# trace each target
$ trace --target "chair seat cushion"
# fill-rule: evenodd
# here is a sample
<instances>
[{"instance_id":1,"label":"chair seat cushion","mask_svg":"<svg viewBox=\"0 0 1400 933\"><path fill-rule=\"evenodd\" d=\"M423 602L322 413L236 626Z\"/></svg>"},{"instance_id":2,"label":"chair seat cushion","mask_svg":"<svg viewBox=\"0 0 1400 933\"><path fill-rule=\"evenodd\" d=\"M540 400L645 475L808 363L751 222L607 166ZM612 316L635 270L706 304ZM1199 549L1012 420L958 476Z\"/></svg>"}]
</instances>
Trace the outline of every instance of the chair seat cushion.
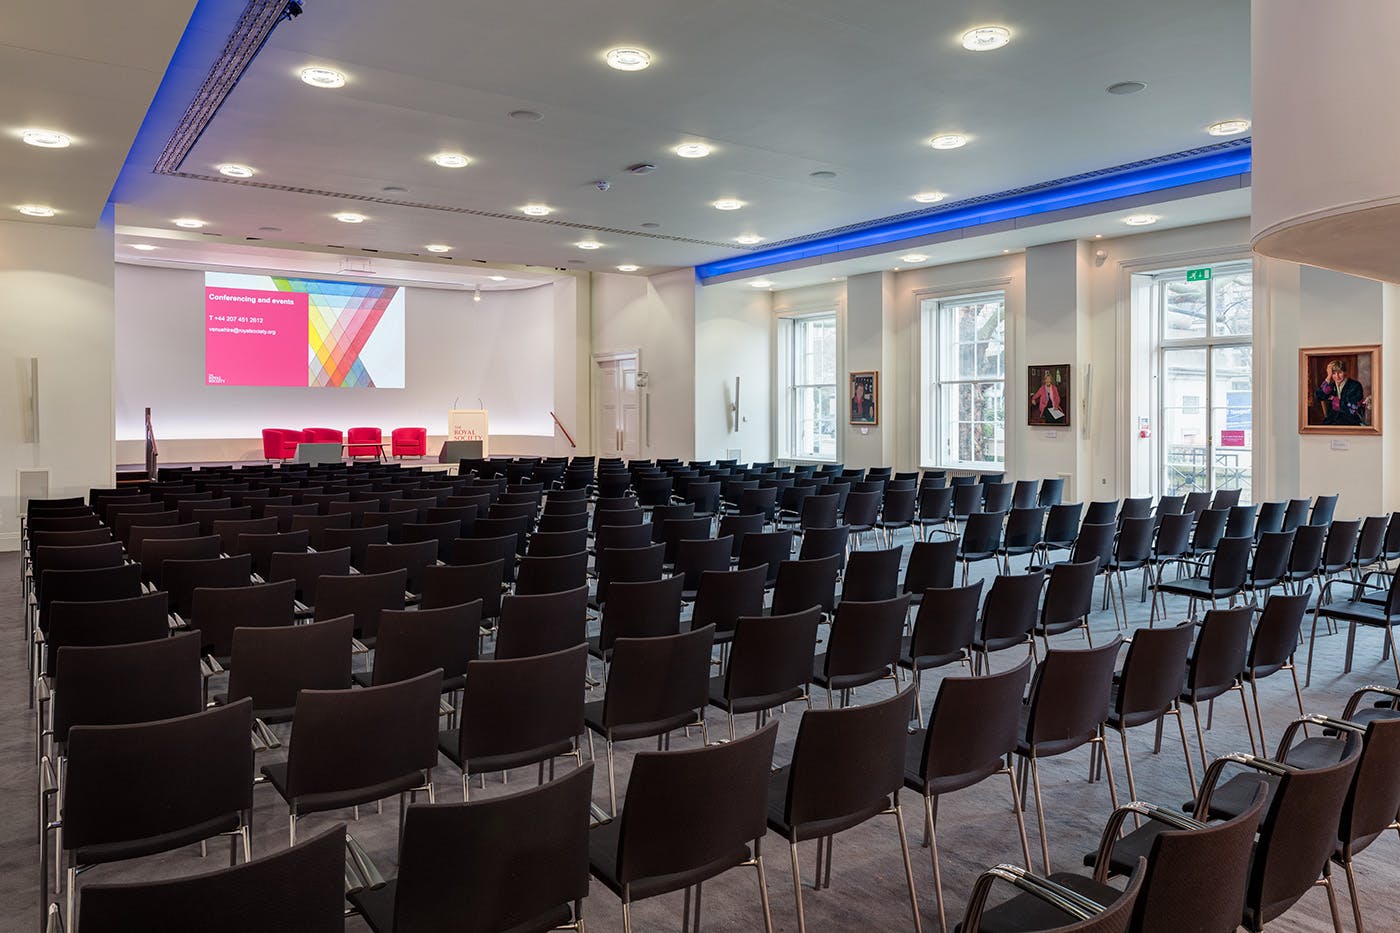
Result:
<instances>
[{"instance_id":1,"label":"chair seat cushion","mask_svg":"<svg viewBox=\"0 0 1400 933\"><path fill-rule=\"evenodd\" d=\"M833 673L829 674L825 671L827 654L822 653L815 656L813 670L812 683L831 690L842 690L867 685L889 676L889 668L881 668L873 671Z\"/></svg>"},{"instance_id":2,"label":"chair seat cushion","mask_svg":"<svg viewBox=\"0 0 1400 933\"><path fill-rule=\"evenodd\" d=\"M986 933L1012 933L1016 931L1057 929L1071 924L1072 918L1039 898L1026 894L1019 894L1006 901L983 911L979 928ZM1050 880L1105 906L1115 902L1122 892L1117 889L1080 875L1056 872L1050 875Z\"/></svg>"},{"instance_id":3,"label":"chair seat cushion","mask_svg":"<svg viewBox=\"0 0 1400 933\"><path fill-rule=\"evenodd\" d=\"M351 807L368 803L421 787L424 783L424 773L416 771L387 781L362 787L350 788L301 795L293 801L286 792L288 769L286 761L263 766L262 773L284 799L294 803L298 814L304 814Z\"/></svg>"},{"instance_id":4,"label":"chair seat cushion","mask_svg":"<svg viewBox=\"0 0 1400 933\"><path fill-rule=\"evenodd\" d=\"M574 749L572 741L565 740L536 748L513 750L493 755L478 755L466 763L465 771L468 775L510 770L547 761L555 757L572 753ZM464 765L459 752L459 730L454 729L439 732L439 751L449 760L460 768Z\"/></svg>"},{"instance_id":5,"label":"chair seat cushion","mask_svg":"<svg viewBox=\"0 0 1400 933\"><path fill-rule=\"evenodd\" d=\"M916 658L911 656L913 637L905 636L901 639L900 666L909 669L927 670L963 660L966 656L966 652L961 649L955 652L935 655L921 655Z\"/></svg>"},{"instance_id":6,"label":"chair seat cushion","mask_svg":"<svg viewBox=\"0 0 1400 933\"><path fill-rule=\"evenodd\" d=\"M679 873L636 879L630 882L630 897L633 902L653 896L685 888L710 879L750 859L749 846L739 846L733 853L709 863ZM589 860L592 874L616 895L622 897L623 884L618 878L617 858L621 819L615 819L590 829L589 846Z\"/></svg>"},{"instance_id":7,"label":"chair seat cushion","mask_svg":"<svg viewBox=\"0 0 1400 933\"><path fill-rule=\"evenodd\" d=\"M795 826L789 823L784 812L792 768L784 766L770 775L768 799L768 826L791 842L798 842L832 835L854 827L884 812L889 806L889 799L883 798L858 811L826 819L810 821Z\"/></svg>"},{"instance_id":8,"label":"chair seat cushion","mask_svg":"<svg viewBox=\"0 0 1400 933\"><path fill-rule=\"evenodd\" d=\"M1040 740L1034 747L1034 757L1039 758L1052 757L1075 749L1095 738L1093 733L1080 735L1058 737ZM1020 711L1016 753L1025 756L1031 756L1033 750L1028 737L1028 729L1030 710L1029 705L1023 705Z\"/></svg>"},{"instance_id":9,"label":"chair seat cushion","mask_svg":"<svg viewBox=\"0 0 1400 933\"><path fill-rule=\"evenodd\" d=\"M603 720L604 701L600 700L585 704L584 716L586 727L603 736L610 736L614 742L659 735L679 729L691 724L699 724L694 710L664 719L632 723L614 723L610 730Z\"/></svg>"},{"instance_id":10,"label":"chair seat cushion","mask_svg":"<svg viewBox=\"0 0 1400 933\"><path fill-rule=\"evenodd\" d=\"M1383 627L1387 625L1400 623L1400 619L1387 618L1383 606L1369 600L1349 600L1342 602L1326 603L1318 611L1321 616L1336 620Z\"/></svg>"},{"instance_id":11,"label":"chair seat cushion","mask_svg":"<svg viewBox=\"0 0 1400 933\"><path fill-rule=\"evenodd\" d=\"M240 825L240 816L235 812L206 820L190 826L148 837L89 845L77 848L71 856L78 865L90 865L117 861L166 852L227 832L237 830Z\"/></svg>"},{"instance_id":12,"label":"chair seat cushion","mask_svg":"<svg viewBox=\"0 0 1400 933\"><path fill-rule=\"evenodd\" d=\"M725 695L725 677L715 677L710 680L708 699L710 705L735 715L759 712L773 708L787 702L801 699L804 693L801 687L764 695L728 698Z\"/></svg>"},{"instance_id":13,"label":"chair seat cushion","mask_svg":"<svg viewBox=\"0 0 1400 933\"><path fill-rule=\"evenodd\" d=\"M953 774L932 775L927 781L922 773L924 745L926 741L927 729L920 728L910 734L906 745L904 786L919 793L934 796L949 793L972 786L1001 770L1003 766L1002 758L987 764L984 768Z\"/></svg>"}]
</instances>

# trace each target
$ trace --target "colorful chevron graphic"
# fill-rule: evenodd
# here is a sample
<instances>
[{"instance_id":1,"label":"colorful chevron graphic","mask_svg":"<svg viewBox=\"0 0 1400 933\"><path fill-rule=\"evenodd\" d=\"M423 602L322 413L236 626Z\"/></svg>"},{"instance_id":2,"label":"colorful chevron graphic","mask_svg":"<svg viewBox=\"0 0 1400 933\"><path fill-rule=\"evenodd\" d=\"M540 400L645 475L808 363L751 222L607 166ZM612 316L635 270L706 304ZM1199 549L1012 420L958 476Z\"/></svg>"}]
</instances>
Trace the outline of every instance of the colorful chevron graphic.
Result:
<instances>
[{"instance_id":1,"label":"colorful chevron graphic","mask_svg":"<svg viewBox=\"0 0 1400 933\"><path fill-rule=\"evenodd\" d=\"M279 291L306 293L308 300L308 385L312 387L352 388L357 387L375 387L374 375L367 370L361 352L401 287L278 277L271 278Z\"/></svg>"}]
</instances>

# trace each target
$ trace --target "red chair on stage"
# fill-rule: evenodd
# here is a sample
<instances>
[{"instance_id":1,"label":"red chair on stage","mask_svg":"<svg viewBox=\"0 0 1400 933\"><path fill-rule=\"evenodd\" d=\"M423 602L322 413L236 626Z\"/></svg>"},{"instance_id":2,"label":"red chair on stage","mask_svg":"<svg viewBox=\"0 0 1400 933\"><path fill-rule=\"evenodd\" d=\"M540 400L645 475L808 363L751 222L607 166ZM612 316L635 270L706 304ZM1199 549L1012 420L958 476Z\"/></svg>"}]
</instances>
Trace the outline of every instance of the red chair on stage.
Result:
<instances>
[{"instance_id":1,"label":"red chair on stage","mask_svg":"<svg viewBox=\"0 0 1400 933\"><path fill-rule=\"evenodd\" d=\"M303 428L303 433L307 442L322 443L331 443L342 444L344 440L343 432L337 429L319 427Z\"/></svg>"},{"instance_id":2,"label":"red chair on stage","mask_svg":"<svg viewBox=\"0 0 1400 933\"><path fill-rule=\"evenodd\" d=\"M262 430L264 457L268 460L286 460L295 457L297 444L308 440L303 431L298 430L273 428Z\"/></svg>"},{"instance_id":3,"label":"red chair on stage","mask_svg":"<svg viewBox=\"0 0 1400 933\"><path fill-rule=\"evenodd\" d=\"M427 429L422 427L403 427L394 429L391 433L391 449L393 457L424 457L427 453Z\"/></svg>"},{"instance_id":4,"label":"red chair on stage","mask_svg":"<svg viewBox=\"0 0 1400 933\"><path fill-rule=\"evenodd\" d=\"M347 456L352 459L363 457L371 457L378 458L382 457L382 430L376 427L352 427L347 432L348 436L347 443L351 446L347 447Z\"/></svg>"}]
</instances>

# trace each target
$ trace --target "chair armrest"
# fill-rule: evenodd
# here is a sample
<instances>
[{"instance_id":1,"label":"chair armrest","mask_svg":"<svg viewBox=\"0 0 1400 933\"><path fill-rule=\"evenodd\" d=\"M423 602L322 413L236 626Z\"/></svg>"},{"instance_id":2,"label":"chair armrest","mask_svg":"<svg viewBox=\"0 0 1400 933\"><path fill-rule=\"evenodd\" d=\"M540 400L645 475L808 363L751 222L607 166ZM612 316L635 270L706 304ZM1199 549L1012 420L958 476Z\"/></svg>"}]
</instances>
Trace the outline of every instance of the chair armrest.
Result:
<instances>
[{"instance_id":1,"label":"chair armrest","mask_svg":"<svg viewBox=\"0 0 1400 933\"><path fill-rule=\"evenodd\" d=\"M352 637L352 641L351 645L352 649L352 654L360 655L369 653L370 649L360 641L357 639Z\"/></svg>"},{"instance_id":2,"label":"chair armrest","mask_svg":"<svg viewBox=\"0 0 1400 933\"><path fill-rule=\"evenodd\" d=\"M207 680L218 674L225 673L225 670L214 656L210 655L204 655L200 660L200 665L202 677Z\"/></svg>"},{"instance_id":3,"label":"chair armrest","mask_svg":"<svg viewBox=\"0 0 1400 933\"><path fill-rule=\"evenodd\" d=\"M994 883L999 880L1010 883L1021 891L1051 906L1075 920L1082 921L1090 919L1102 912L1106 907L1068 888L1033 874L1021 867L1009 864L1000 864L983 872L975 883L962 926L963 931L978 931L986 899Z\"/></svg>"},{"instance_id":4,"label":"chair armrest","mask_svg":"<svg viewBox=\"0 0 1400 933\"><path fill-rule=\"evenodd\" d=\"M1209 814L1210 801L1217 783L1226 766L1235 764L1274 776L1281 776L1299 769L1286 764L1257 756L1238 753L1229 753L1213 761L1203 776L1195 810L1193 817L1199 820Z\"/></svg>"},{"instance_id":5,"label":"chair armrest","mask_svg":"<svg viewBox=\"0 0 1400 933\"><path fill-rule=\"evenodd\" d=\"M171 632L182 631L188 628L187 622L177 613L172 612L167 614L167 627Z\"/></svg>"},{"instance_id":6,"label":"chair armrest","mask_svg":"<svg viewBox=\"0 0 1400 933\"><path fill-rule=\"evenodd\" d=\"M590 816L590 827L604 825L612 821L613 817L609 815L596 803L590 802L589 808Z\"/></svg>"},{"instance_id":7,"label":"chair armrest","mask_svg":"<svg viewBox=\"0 0 1400 933\"><path fill-rule=\"evenodd\" d=\"M1163 823L1173 830L1192 830L1204 828L1206 823L1165 809L1154 804L1140 801L1133 801L1113 811L1101 835L1100 845L1095 857L1094 880L1100 883L1106 883L1113 845L1118 840L1122 825L1128 816L1135 814Z\"/></svg>"},{"instance_id":8,"label":"chair armrest","mask_svg":"<svg viewBox=\"0 0 1400 933\"><path fill-rule=\"evenodd\" d=\"M353 836L347 832L345 842L344 882L346 895L357 891L382 887L386 881L368 854Z\"/></svg>"},{"instance_id":9,"label":"chair armrest","mask_svg":"<svg viewBox=\"0 0 1400 933\"><path fill-rule=\"evenodd\" d=\"M1400 706L1400 689L1377 684L1368 684L1356 690L1348 701L1343 714L1343 719L1350 719L1354 714L1361 700L1370 692L1391 698L1394 706Z\"/></svg>"},{"instance_id":10,"label":"chair armrest","mask_svg":"<svg viewBox=\"0 0 1400 933\"><path fill-rule=\"evenodd\" d=\"M281 747L280 740L260 718L254 718L252 725L252 736L255 750L267 750Z\"/></svg>"}]
</instances>

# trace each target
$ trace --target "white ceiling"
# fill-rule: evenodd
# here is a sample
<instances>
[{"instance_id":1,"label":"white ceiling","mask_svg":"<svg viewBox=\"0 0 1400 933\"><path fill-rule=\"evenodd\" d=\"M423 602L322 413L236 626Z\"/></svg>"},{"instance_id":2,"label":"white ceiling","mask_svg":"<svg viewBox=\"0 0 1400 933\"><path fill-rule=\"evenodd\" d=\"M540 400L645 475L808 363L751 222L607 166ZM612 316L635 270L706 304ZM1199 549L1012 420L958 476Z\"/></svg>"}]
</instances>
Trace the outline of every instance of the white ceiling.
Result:
<instances>
[{"instance_id":1,"label":"white ceiling","mask_svg":"<svg viewBox=\"0 0 1400 933\"><path fill-rule=\"evenodd\" d=\"M774 241L912 210L911 194L932 187L962 199L1213 143L1203 127L1216 120L1249 115L1249 0L1056 0L948 0L944 2L812 0L612 0L604 5L532 0L421 0L392 4L308 0L304 16L280 26L182 166L183 172L215 176L218 162L242 162L258 169L255 182L434 205L443 209L371 203L149 173L171 126L150 124L138 142L118 190L124 224L168 230L172 217L198 215L226 239L268 235L257 228L273 225L284 242L418 253L426 243L448 243L457 258L595 270L636 262L646 273L740 253L732 238L750 230ZM1009 25L1015 37L1006 49L974 54L959 47L962 31L988 22ZM602 64L604 49L639 44L655 55L650 70L624 74ZM342 90L316 90L297 81L297 71L312 64L338 68L351 79ZM716 152L702 161L676 158L670 148L689 139L709 142ZM439 169L427 157L441 150L462 150L475 160L467 169ZM943 131L972 137L964 149L938 153L925 140ZM521 218L516 208L531 200L558 208L546 224ZM1148 84L1140 94L1114 97L1103 89L1125 79ZM369 215L364 225L341 225L329 215L348 208ZM741 197L748 207L723 213L708 205L718 197ZM606 246L592 253L571 246L591 229ZM634 177L624 167L653 161L658 171ZM509 118L517 108L540 112L539 123ZM832 180L810 178L819 169L838 173ZM613 183L606 193L592 186L601 177Z\"/></svg>"},{"instance_id":2,"label":"white ceiling","mask_svg":"<svg viewBox=\"0 0 1400 933\"><path fill-rule=\"evenodd\" d=\"M92 227L101 215L125 158L193 8L196 0L124 0L58 5L39 2L10 2L0 5L0 173L0 219ZM40 149L21 143L22 130L39 128L61 132L74 139L67 149ZM21 204L47 205L59 212L51 219L27 218L14 211Z\"/></svg>"}]
</instances>

